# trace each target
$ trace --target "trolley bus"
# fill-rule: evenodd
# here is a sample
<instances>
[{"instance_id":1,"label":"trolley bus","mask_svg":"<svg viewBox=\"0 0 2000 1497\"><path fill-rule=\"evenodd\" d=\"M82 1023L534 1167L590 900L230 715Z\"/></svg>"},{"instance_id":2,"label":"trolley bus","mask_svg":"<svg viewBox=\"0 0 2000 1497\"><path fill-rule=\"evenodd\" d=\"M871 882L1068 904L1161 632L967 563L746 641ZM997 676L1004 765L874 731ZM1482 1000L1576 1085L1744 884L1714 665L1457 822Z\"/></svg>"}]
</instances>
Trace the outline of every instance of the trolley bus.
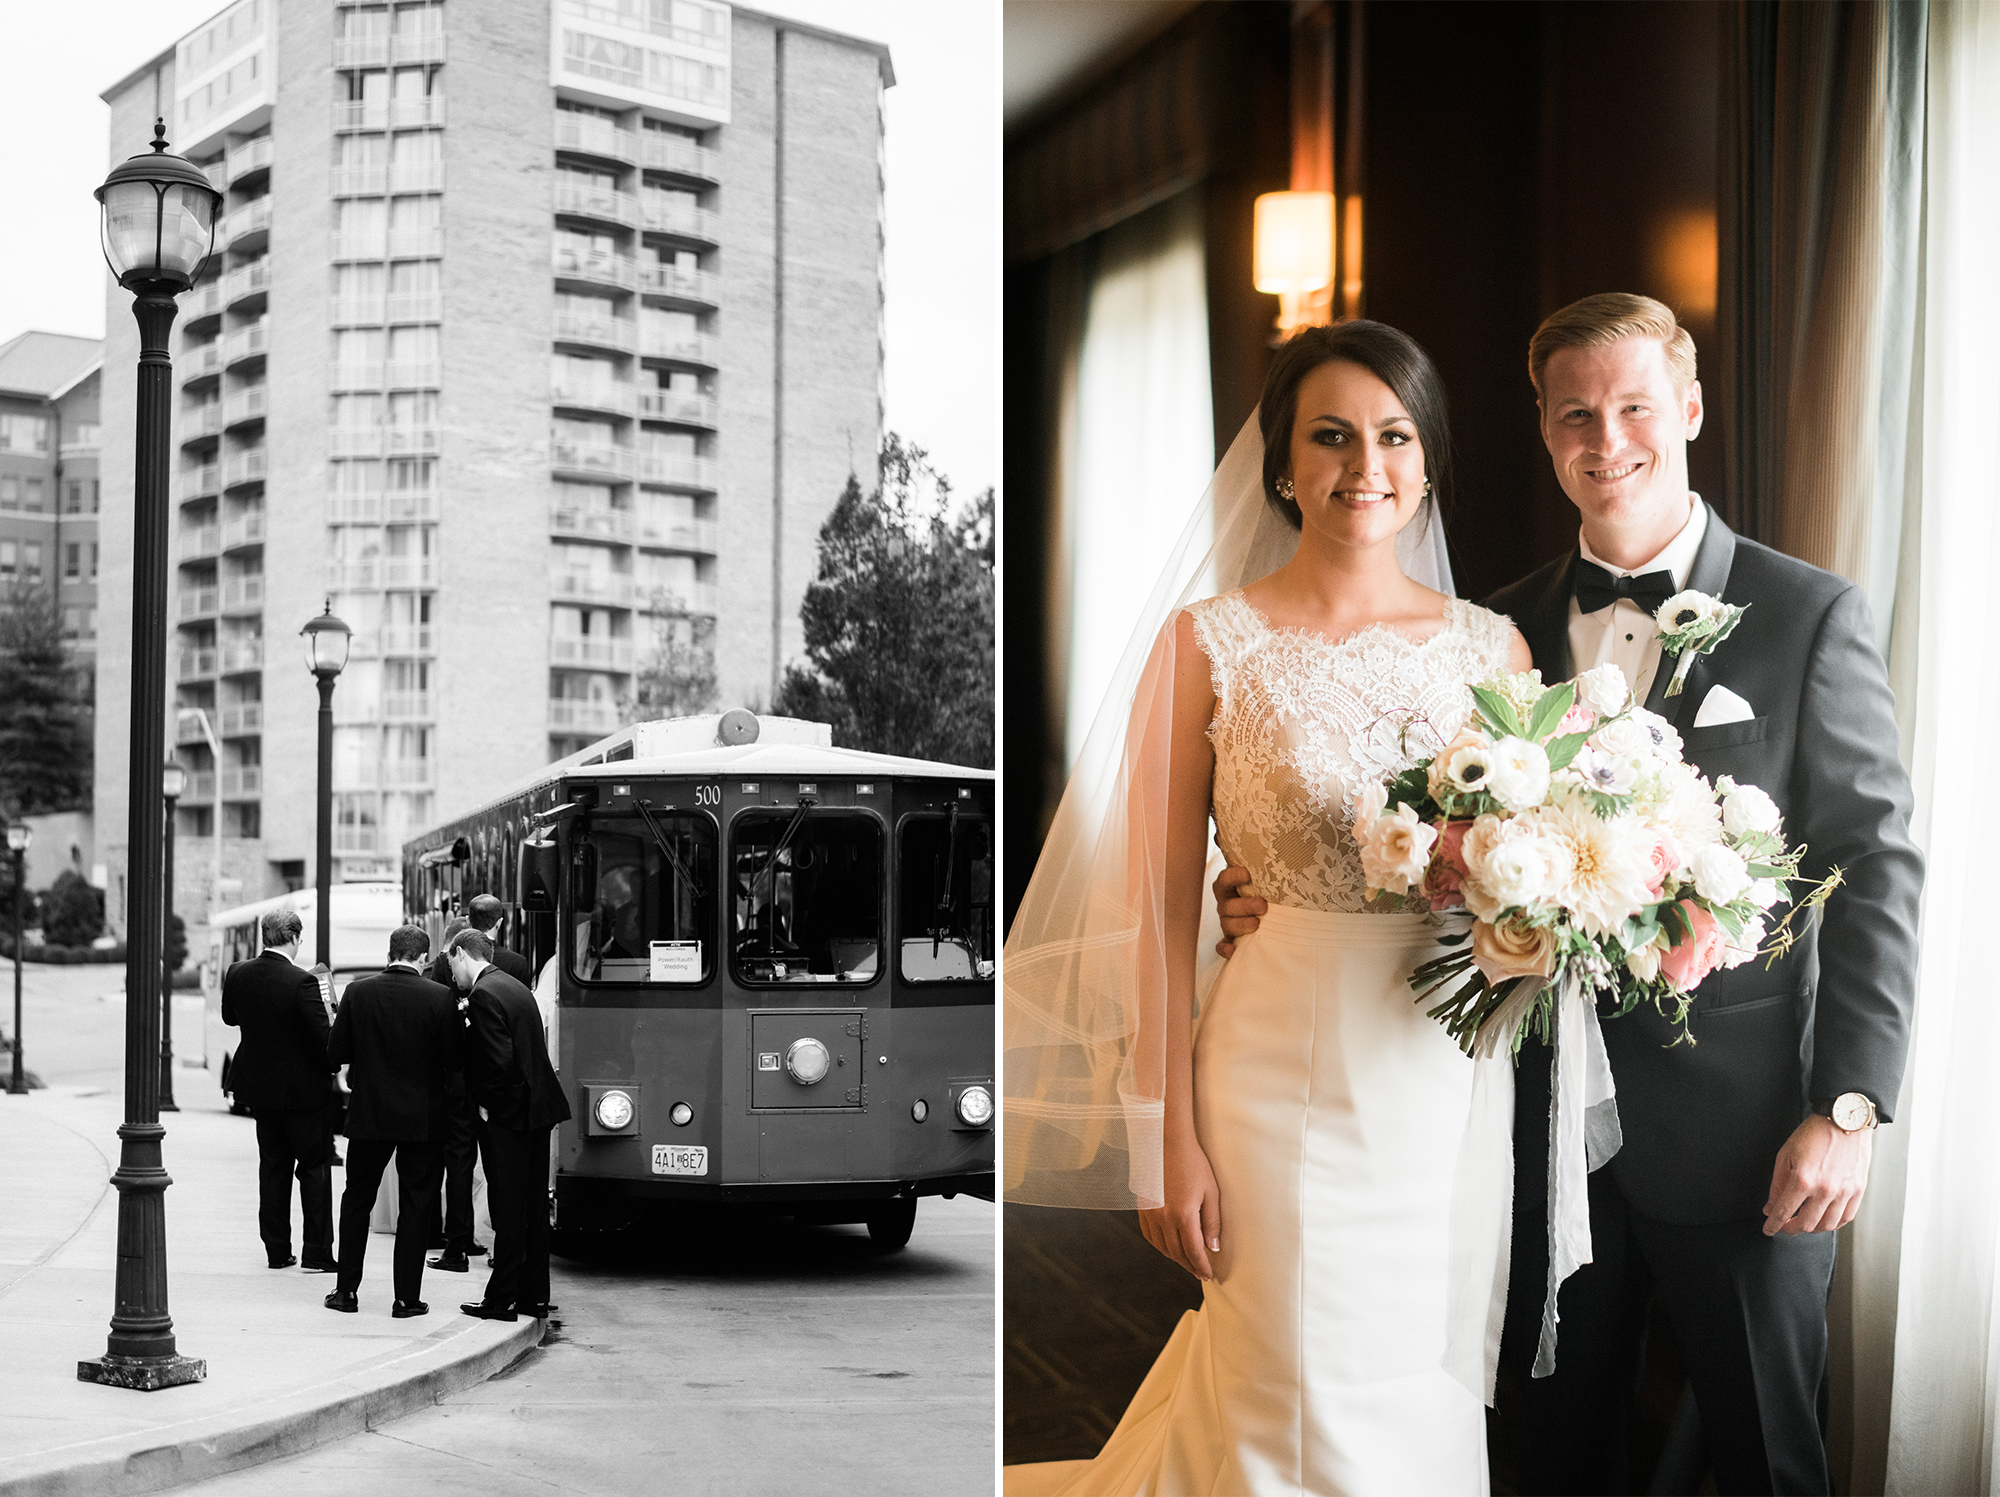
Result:
<instances>
[{"instance_id":1,"label":"trolley bus","mask_svg":"<svg viewBox=\"0 0 2000 1497\"><path fill-rule=\"evenodd\" d=\"M638 724L601 740L477 811L415 837L402 849L407 913L440 935L447 916L484 892L509 906L503 937L536 971L555 1062L574 1114L553 1142L550 1207L558 1237L624 1225L655 1204L774 1211L817 1223L864 1222L879 1246L907 1242L920 1196L993 1195L994 821L992 772L833 748L827 726L740 711Z\"/></svg>"}]
</instances>

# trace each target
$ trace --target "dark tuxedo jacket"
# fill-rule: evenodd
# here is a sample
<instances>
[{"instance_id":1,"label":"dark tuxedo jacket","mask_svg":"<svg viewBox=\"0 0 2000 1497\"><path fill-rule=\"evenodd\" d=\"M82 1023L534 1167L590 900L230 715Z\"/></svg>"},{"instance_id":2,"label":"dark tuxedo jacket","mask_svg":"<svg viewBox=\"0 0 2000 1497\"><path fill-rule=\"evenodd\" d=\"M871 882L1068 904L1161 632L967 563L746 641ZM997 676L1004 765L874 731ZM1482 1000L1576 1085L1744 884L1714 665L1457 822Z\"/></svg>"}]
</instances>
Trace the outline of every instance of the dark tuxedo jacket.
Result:
<instances>
[{"instance_id":1,"label":"dark tuxedo jacket","mask_svg":"<svg viewBox=\"0 0 2000 1497\"><path fill-rule=\"evenodd\" d=\"M1696 1044L1667 1048L1677 1032L1647 1005L1603 1024L1625 1142L1608 1167L1635 1210L1660 1221L1693 1226L1759 1215L1766 1200L1777 1153L1814 1101L1853 1091L1868 1095L1888 1122L1903 1075L1915 987L1917 913L1924 866L1907 833L1913 797L1899 758L1892 697L1863 591L1845 580L1734 534L1712 510L1687 586L1749 609L1725 643L1694 661L1679 697L1664 696L1674 660L1664 656L1645 706L1675 722L1688 761L1712 779L1724 774L1767 791L1783 812L1789 843L1808 847L1800 873L1815 882L1837 864L1846 876L1816 928L1806 926L1790 955L1767 969L1764 958L1709 976L1696 991L1689 1024ZM1578 551L1574 551L1494 595L1485 605L1514 619L1546 681L1570 678L1569 606ZM1550 1055L1538 1041L1522 1048L1516 1111L1517 1201L1545 1201ZM1757 714L1751 721L1692 727L1709 689L1720 683L1745 699Z\"/></svg>"},{"instance_id":2,"label":"dark tuxedo jacket","mask_svg":"<svg viewBox=\"0 0 2000 1497\"><path fill-rule=\"evenodd\" d=\"M547 1054L540 1012L528 987L490 965L482 971L469 999L470 1047L464 1079L472 1102L486 1109L492 1122L517 1131L551 1128L572 1115Z\"/></svg>"},{"instance_id":3,"label":"dark tuxedo jacket","mask_svg":"<svg viewBox=\"0 0 2000 1497\"><path fill-rule=\"evenodd\" d=\"M281 955L268 951L232 965L223 980L221 1010L223 1022L240 1028L241 1037L232 1062L229 1082L236 1101L257 1111L276 1111L328 1107L331 1101L328 1021L317 979Z\"/></svg>"},{"instance_id":4,"label":"dark tuxedo jacket","mask_svg":"<svg viewBox=\"0 0 2000 1497\"><path fill-rule=\"evenodd\" d=\"M492 965L532 990L536 979L527 959L510 949L496 945ZM448 960L441 952L432 962L429 975L431 979L455 991Z\"/></svg>"},{"instance_id":5,"label":"dark tuxedo jacket","mask_svg":"<svg viewBox=\"0 0 2000 1497\"><path fill-rule=\"evenodd\" d=\"M391 966L378 975L356 980L347 987L331 1032L328 1057L333 1065L348 1064L350 1096L345 1131L350 1139L426 1142L443 1140L447 1129L446 1092L449 1077L464 1065L465 1032L453 992L406 968Z\"/></svg>"}]
</instances>

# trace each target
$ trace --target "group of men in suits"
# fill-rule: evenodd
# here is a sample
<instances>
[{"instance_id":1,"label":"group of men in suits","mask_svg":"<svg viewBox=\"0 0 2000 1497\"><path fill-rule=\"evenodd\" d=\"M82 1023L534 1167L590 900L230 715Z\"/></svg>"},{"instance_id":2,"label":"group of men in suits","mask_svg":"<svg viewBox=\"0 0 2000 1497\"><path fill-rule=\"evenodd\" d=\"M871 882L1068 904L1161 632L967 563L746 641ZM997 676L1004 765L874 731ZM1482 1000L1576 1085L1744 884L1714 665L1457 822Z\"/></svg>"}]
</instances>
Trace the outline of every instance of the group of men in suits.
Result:
<instances>
[{"instance_id":1,"label":"group of men in suits","mask_svg":"<svg viewBox=\"0 0 2000 1497\"><path fill-rule=\"evenodd\" d=\"M392 1315L401 1319L429 1313L421 1294L426 1247L439 1224L439 1182L445 1182L444 1251L430 1266L463 1273L480 1249L472 1233L472 1165L483 1154L495 1237L491 1272L482 1298L461 1305L464 1313L496 1321L549 1315L549 1227L544 1195L551 1129L571 1114L552 1066L525 959L497 945L492 934L504 907L482 895L432 964L429 933L413 924L392 931L384 972L351 982L330 1022L317 979L294 964L303 925L294 911L265 915L260 956L232 966L223 983L222 1017L242 1032L230 1074L235 1095L256 1117L260 1162L259 1230L271 1268L291 1267L291 1179L300 1181L305 1270L338 1275L326 1307L356 1313L373 1207L392 1158L399 1179ZM347 1171L335 1257L331 1175L334 1152L329 1077L348 1066Z\"/></svg>"}]
</instances>

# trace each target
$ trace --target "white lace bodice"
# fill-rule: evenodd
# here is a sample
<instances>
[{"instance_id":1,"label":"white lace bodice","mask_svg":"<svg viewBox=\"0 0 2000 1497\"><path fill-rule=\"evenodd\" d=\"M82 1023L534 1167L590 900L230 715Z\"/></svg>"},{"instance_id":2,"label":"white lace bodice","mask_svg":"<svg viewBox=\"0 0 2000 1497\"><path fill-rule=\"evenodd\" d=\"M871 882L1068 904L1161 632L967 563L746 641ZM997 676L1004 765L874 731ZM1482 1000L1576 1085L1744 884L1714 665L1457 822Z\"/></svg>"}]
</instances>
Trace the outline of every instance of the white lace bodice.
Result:
<instances>
[{"instance_id":1,"label":"white lace bodice","mask_svg":"<svg viewBox=\"0 0 2000 1497\"><path fill-rule=\"evenodd\" d=\"M1505 618L1457 598L1447 601L1445 629L1419 642L1375 624L1339 641L1267 623L1238 590L1205 600L1191 609L1197 639L1209 659L1218 706L1209 733L1215 754L1213 809L1221 848L1232 863L1251 870L1250 892L1279 905L1357 913L1369 907L1357 848L1350 833L1349 797L1370 782L1381 783L1433 754L1458 733L1472 711L1469 686L1506 670L1512 627ZM1414 901L1382 903L1395 908L1424 907Z\"/></svg>"}]
</instances>

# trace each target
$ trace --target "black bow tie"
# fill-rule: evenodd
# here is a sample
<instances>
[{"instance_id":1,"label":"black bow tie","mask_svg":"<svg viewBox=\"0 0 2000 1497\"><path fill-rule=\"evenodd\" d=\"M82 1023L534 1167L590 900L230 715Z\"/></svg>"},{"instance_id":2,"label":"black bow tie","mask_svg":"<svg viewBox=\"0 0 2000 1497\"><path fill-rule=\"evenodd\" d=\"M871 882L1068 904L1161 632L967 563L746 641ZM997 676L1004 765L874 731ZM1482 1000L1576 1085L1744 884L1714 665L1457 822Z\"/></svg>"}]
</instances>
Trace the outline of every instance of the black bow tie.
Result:
<instances>
[{"instance_id":1,"label":"black bow tie","mask_svg":"<svg viewBox=\"0 0 2000 1497\"><path fill-rule=\"evenodd\" d=\"M1590 561L1578 558L1575 577L1575 594L1581 612L1588 614L1613 606L1619 599L1628 599L1648 614L1653 614L1678 590L1673 574L1665 569L1634 576L1616 575Z\"/></svg>"}]
</instances>

